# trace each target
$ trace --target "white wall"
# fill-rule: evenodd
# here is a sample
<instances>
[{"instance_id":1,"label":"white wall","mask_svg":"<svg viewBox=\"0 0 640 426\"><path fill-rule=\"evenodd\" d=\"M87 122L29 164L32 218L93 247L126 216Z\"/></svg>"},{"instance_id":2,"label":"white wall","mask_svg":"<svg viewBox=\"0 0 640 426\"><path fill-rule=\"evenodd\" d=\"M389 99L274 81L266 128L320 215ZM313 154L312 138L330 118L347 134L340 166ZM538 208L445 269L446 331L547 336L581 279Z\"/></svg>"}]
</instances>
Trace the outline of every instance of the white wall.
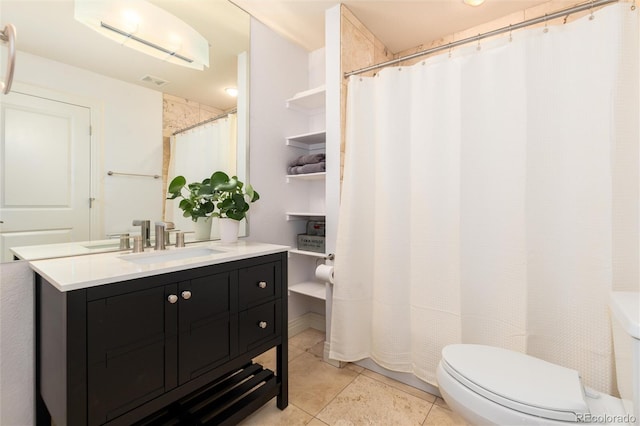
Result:
<instances>
[{"instance_id":1,"label":"white wall","mask_svg":"<svg viewBox=\"0 0 640 426\"><path fill-rule=\"evenodd\" d=\"M308 123L300 119L299 113L286 108L285 101L296 93L309 89L309 53L299 46L292 43L274 32L252 17L250 59L251 74L250 87L250 169L251 183L261 195L260 201L253 205L250 212L250 240L295 246L297 234L304 233L306 221L287 222L284 215L292 204L293 190L285 182L286 164L301 153L285 145L285 137L308 132ZM309 312L324 314L324 303L319 303L303 296L291 295L289 299L289 321ZM289 262L289 278L303 276L314 270L303 262Z\"/></svg>"},{"instance_id":2,"label":"white wall","mask_svg":"<svg viewBox=\"0 0 640 426\"><path fill-rule=\"evenodd\" d=\"M93 238L103 238L107 234L136 230L131 223L133 219L161 220L163 196L161 178L107 176L107 171L162 175L162 93L23 52L19 52L14 81L85 99L88 103L99 107L92 110L92 114L98 114L99 128L92 130L100 145L97 164L96 208L101 209L104 219Z\"/></svg>"},{"instance_id":3,"label":"white wall","mask_svg":"<svg viewBox=\"0 0 640 426\"><path fill-rule=\"evenodd\" d=\"M35 424L34 413L34 393L35 389L34 352L34 276L26 261L0 264L0 425L14 425L18 426Z\"/></svg>"},{"instance_id":4,"label":"white wall","mask_svg":"<svg viewBox=\"0 0 640 426\"><path fill-rule=\"evenodd\" d=\"M108 177L107 170L148 174L162 174L162 93L150 90L19 51L14 81L21 90L33 88L76 97L85 105L92 107L92 114L98 114L94 136L98 138L100 150L95 166L97 170L96 208L102 209L104 220L94 237L103 238L106 234L134 230L131 224L133 218L160 220L163 197L161 179L121 177ZM34 338L33 273L26 262L0 263L0 425L34 425Z\"/></svg>"}]
</instances>

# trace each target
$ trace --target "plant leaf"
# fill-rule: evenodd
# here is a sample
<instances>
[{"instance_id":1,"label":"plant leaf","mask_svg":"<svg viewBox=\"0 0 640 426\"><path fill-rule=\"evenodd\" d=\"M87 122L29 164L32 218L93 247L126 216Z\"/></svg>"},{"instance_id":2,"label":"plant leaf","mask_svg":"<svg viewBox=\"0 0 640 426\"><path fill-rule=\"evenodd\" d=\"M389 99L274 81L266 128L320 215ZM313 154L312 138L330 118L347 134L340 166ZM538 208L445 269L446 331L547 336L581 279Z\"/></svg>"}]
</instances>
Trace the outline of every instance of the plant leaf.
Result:
<instances>
[{"instance_id":1,"label":"plant leaf","mask_svg":"<svg viewBox=\"0 0 640 426\"><path fill-rule=\"evenodd\" d=\"M215 189L217 185L225 183L229 181L229 178L227 174L223 172L219 171L217 171L211 176L209 184Z\"/></svg>"},{"instance_id":2,"label":"plant leaf","mask_svg":"<svg viewBox=\"0 0 640 426\"><path fill-rule=\"evenodd\" d=\"M244 211L248 210L249 206L246 202L243 195L239 194L235 193L237 194L233 194L232 198L233 202L238 210Z\"/></svg>"},{"instance_id":3,"label":"plant leaf","mask_svg":"<svg viewBox=\"0 0 640 426\"><path fill-rule=\"evenodd\" d=\"M215 208L214 204L212 202L208 202L206 203L201 205L201 211L202 209L205 213L206 214L213 212L213 211Z\"/></svg>"},{"instance_id":4,"label":"plant leaf","mask_svg":"<svg viewBox=\"0 0 640 426\"><path fill-rule=\"evenodd\" d=\"M219 191L226 191L230 192L235 190L238 186L238 182L236 179L230 178L228 182L220 183L216 185L214 185L214 190Z\"/></svg>"},{"instance_id":5,"label":"plant leaf","mask_svg":"<svg viewBox=\"0 0 640 426\"><path fill-rule=\"evenodd\" d=\"M252 203L258 200L259 200L260 197L257 191L255 191L253 187L249 184L247 184L245 192L250 198L250 202Z\"/></svg>"},{"instance_id":6,"label":"plant leaf","mask_svg":"<svg viewBox=\"0 0 640 426\"><path fill-rule=\"evenodd\" d=\"M208 195L212 193L213 192L213 188L210 185L206 184L202 184L199 188L197 193L199 194L197 195Z\"/></svg>"},{"instance_id":7,"label":"plant leaf","mask_svg":"<svg viewBox=\"0 0 640 426\"><path fill-rule=\"evenodd\" d=\"M228 218L239 221L243 219L245 215L244 212L239 213L229 212L228 211L227 216Z\"/></svg>"},{"instance_id":8,"label":"plant leaf","mask_svg":"<svg viewBox=\"0 0 640 426\"><path fill-rule=\"evenodd\" d=\"M168 192L173 193L177 193L179 194L181 190L185 185L186 184L186 180L184 176L176 176L171 182L169 185Z\"/></svg>"}]
</instances>

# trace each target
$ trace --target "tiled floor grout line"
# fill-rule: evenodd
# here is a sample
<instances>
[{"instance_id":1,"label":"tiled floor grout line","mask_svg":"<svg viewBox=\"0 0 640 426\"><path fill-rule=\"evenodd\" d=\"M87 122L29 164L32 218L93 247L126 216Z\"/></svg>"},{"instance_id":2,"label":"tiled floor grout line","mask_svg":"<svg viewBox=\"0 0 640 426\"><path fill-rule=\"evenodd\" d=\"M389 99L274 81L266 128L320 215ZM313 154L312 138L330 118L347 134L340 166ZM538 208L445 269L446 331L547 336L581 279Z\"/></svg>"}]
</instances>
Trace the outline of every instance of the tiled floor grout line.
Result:
<instances>
[{"instance_id":1,"label":"tiled floor grout line","mask_svg":"<svg viewBox=\"0 0 640 426\"><path fill-rule=\"evenodd\" d=\"M429 416L435 405L435 401L433 402L432 402L427 413L427 414L421 424L423 426L425 425Z\"/></svg>"},{"instance_id":2,"label":"tiled floor grout line","mask_svg":"<svg viewBox=\"0 0 640 426\"><path fill-rule=\"evenodd\" d=\"M363 374L363 372L367 370L365 367L361 367L362 369L356 376L339 391L338 391L334 397L330 400L320 409L316 415L314 415L305 410L300 407L296 406L300 410L312 416L310 422L314 419L323 423L327 424L317 416L336 399L342 392L343 392L361 376L368 378L382 384L393 388L408 395L421 399L415 395L410 394L400 387L394 385L381 380L375 377L371 377ZM430 404L429 408L424 418L420 424L424 426L437 399L434 394L434 401L423 400L429 404ZM299 357L304 353L308 353L315 356L311 351L314 345L313 343L310 347L297 346L297 349L303 350L304 352L289 360L289 362ZM326 361L322 360L320 361L324 362Z\"/></svg>"},{"instance_id":3,"label":"tiled floor grout line","mask_svg":"<svg viewBox=\"0 0 640 426\"><path fill-rule=\"evenodd\" d=\"M291 402L289 402L289 405L293 405L294 406L301 411L309 415L310 416L312 416L312 419L310 421L316 418L317 417L310 413L301 407L298 406Z\"/></svg>"},{"instance_id":4,"label":"tiled floor grout line","mask_svg":"<svg viewBox=\"0 0 640 426\"><path fill-rule=\"evenodd\" d=\"M335 396L322 407L314 417L316 419L326 424L326 423L317 417L318 413L319 414L328 406L349 386L363 373L360 372L348 383L339 391L337 392ZM338 367L333 367L336 368ZM345 368L347 367L342 367Z\"/></svg>"},{"instance_id":5,"label":"tiled floor grout line","mask_svg":"<svg viewBox=\"0 0 640 426\"><path fill-rule=\"evenodd\" d=\"M444 403L438 403L439 398L423 390L415 388L420 392L414 392L404 384L393 379L353 363L348 363L341 369L324 361L320 346L324 336L320 336L317 331L313 330L295 340L295 344L289 344L291 355L297 354L288 359L289 363L295 363L297 369L307 364L309 369L321 368L314 375L324 386L332 381L330 393L324 392L324 398L330 398L319 408L303 399L299 401L305 409L289 400L292 411L280 411L274 403L262 413L263 421L256 421L259 417L250 420L246 425L277 426L288 424L323 426L334 426L341 420L352 421L357 418L380 423L386 412L379 412L376 418L358 417L358 412L370 405L369 411L379 409L372 398L368 403L366 395L363 399L352 400L354 395L358 395L365 389L382 389L373 393L388 398L396 398L386 392L393 392L393 395L404 395L421 400L420 405L415 402L407 402L425 416L417 416L418 412L414 410L412 423L420 426L435 425L460 425L465 423L453 414ZM314 383L306 379L295 386L303 392L313 393L317 391ZM334 370L350 370L350 372L335 374L336 382L333 382ZM267 362L273 363L275 354L271 354ZM333 368L320 367L319 364L328 364ZM327 420L322 420L319 416L322 412ZM316 411L315 415L307 410ZM295 418L294 423L288 423Z\"/></svg>"}]
</instances>

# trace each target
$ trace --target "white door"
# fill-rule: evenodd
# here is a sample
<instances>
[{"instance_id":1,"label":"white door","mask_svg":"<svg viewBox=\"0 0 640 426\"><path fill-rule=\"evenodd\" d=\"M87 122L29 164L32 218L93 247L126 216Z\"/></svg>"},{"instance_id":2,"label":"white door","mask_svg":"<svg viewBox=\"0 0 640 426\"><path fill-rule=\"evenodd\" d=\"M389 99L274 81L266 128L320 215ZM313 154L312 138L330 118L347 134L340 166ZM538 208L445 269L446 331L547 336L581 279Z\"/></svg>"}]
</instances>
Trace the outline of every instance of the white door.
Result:
<instances>
[{"instance_id":1,"label":"white door","mask_svg":"<svg viewBox=\"0 0 640 426\"><path fill-rule=\"evenodd\" d=\"M90 108L20 93L13 92L0 98L1 123L0 140L0 222L0 261L12 260L10 247L90 240Z\"/></svg>"}]
</instances>

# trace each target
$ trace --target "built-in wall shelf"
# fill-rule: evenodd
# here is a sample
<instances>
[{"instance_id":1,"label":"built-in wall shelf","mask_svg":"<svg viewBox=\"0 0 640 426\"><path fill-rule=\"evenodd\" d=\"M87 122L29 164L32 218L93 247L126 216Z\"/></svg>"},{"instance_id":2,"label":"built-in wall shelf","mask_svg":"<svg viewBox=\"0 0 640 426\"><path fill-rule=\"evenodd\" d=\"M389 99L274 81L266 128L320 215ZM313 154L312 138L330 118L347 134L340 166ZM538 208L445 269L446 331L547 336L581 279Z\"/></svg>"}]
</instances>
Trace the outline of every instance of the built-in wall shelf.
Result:
<instances>
[{"instance_id":1,"label":"built-in wall shelf","mask_svg":"<svg viewBox=\"0 0 640 426\"><path fill-rule=\"evenodd\" d=\"M325 217L325 213L317 212L286 212L286 218L288 221L295 220L307 220L311 218L317 217L318 218L323 218Z\"/></svg>"},{"instance_id":2,"label":"built-in wall shelf","mask_svg":"<svg viewBox=\"0 0 640 426\"><path fill-rule=\"evenodd\" d=\"M288 184L292 181L303 180L307 181L312 180L324 180L326 177L326 172L320 172L316 173L298 174L290 175L286 175L286 180Z\"/></svg>"},{"instance_id":3,"label":"built-in wall shelf","mask_svg":"<svg viewBox=\"0 0 640 426\"><path fill-rule=\"evenodd\" d=\"M326 292L325 283L323 283L312 281L306 281L289 286L288 290L291 292L308 296L319 299L326 300Z\"/></svg>"},{"instance_id":4,"label":"built-in wall shelf","mask_svg":"<svg viewBox=\"0 0 640 426\"><path fill-rule=\"evenodd\" d=\"M316 150L325 149L326 145L326 131L322 131L307 133L299 135L291 136L286 138L286 145L310 150Z\"/></svg>"},{"instance_id":5,"label":"built-in wall shelf","mask_svg":"<svg viewBox=\"0 0 640 426\"><path fill-rule=\"evenodd\" d=\"M305 256L315 257L320 258L326 258L327 256L325 253L308 251L295 249L291 249L290 248L289 253L294 254Z\"/></svg>"},{"instance_id":6,"label":"built-in wall shelf","mask_svg":"<svg viewBox=\"0 0 640 426\"><path fill-rule=\"evenodd\" d=\"M286 101L286 108L312 113L320 109L324 109L325 105L325 99L326 87L324 85L305 91L297 93L291 98Z\"/></svg>"}]
</instances>

